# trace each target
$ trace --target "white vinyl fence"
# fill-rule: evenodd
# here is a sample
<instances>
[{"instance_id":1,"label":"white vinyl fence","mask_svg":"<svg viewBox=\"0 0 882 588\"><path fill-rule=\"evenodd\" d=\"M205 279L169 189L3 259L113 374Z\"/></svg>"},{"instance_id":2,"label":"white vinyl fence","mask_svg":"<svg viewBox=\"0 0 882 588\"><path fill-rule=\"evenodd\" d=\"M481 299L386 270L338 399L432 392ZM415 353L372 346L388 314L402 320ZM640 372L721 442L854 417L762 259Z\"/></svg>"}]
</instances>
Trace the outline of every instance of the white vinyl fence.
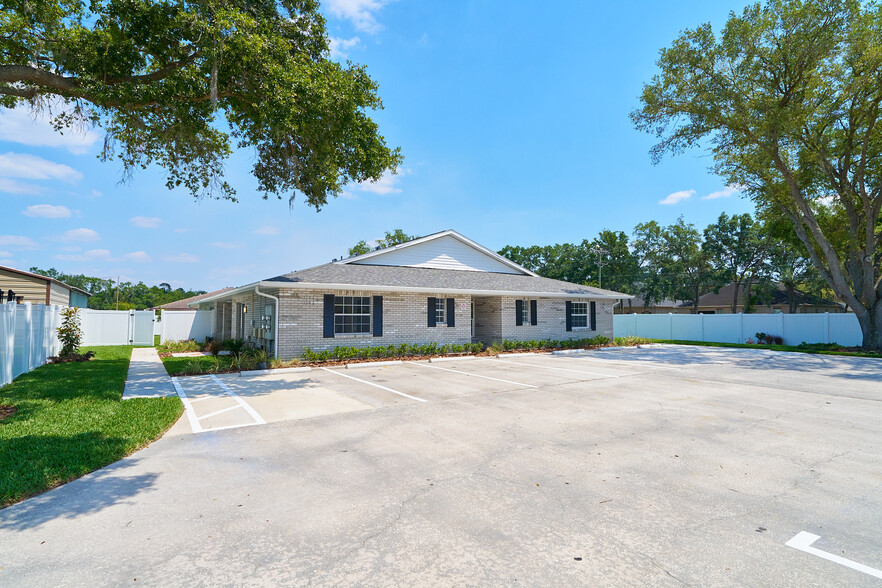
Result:
<instances>
[{"instance_id":1,"label":"white vinyl fence","mask_svg":"<svg viewBox=\"0 0 882 588\"><path fill-rule=\"evenodd\" d=\"M797 345L802 342L813 343L836 343L846 346L859 346L862 342L862 333L856 316L852 313L784 314L739 314L714 315L692 314L636 314L614 315L614 337L635 336L658 339L735 343L745 343L748 338L754 339L757 332L781 336L785 345Z\"/></svg>"},{"instance_id":2,"label":"white vinyl fence","mask_svg":"<svg viewBox=\"0 0 882 588\"><path fill-rule=\"evenodd\" d=\"M205 337L213 335L214 325L214 311L196 310L187 311L162 311L160 326L160 342L190 340L203 341Z\"/></svg>"},{"instance_id":3,"label":"white vinyl fence","mask_svg":"<svg viewBox=\"0 0 882 588\"><path fill-rule=\"evenodd\" d=\"M153 346L154 342L153 336L155 312L150 310L139 311L133 310L121 311L84 309L79 312L83 334L82 345L87 346L114 345L140 345Z\"/></svg>"},{"instance_id":4,"label":"white vinyl fence","mask_svg":"<svg viewBox=\"0 0 882 588\"><path fill-rule=\"evenodd\" d=\"M56 331L61 321L60 314L61 306L6 303L0 305L0 386L7 384L20 375L45 364L48 357L56 354L61 350Z\"/></svg>"}]
</instances>

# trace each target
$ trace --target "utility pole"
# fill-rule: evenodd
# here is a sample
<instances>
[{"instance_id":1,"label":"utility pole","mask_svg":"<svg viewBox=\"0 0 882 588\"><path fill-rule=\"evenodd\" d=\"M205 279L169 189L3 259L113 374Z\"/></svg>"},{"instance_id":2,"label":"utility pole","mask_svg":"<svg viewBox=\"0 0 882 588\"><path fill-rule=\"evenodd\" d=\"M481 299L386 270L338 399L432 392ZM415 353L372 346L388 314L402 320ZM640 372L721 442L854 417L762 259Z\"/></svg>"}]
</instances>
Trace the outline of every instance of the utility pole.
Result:
<instances>
[{"instance_id":1,"label":"utility pole","mask_svg":"<svg viewBox=\"0 0 882 588\"><path fill-rule=\"evenodd\" d=\"M598 275L598 287L602 289L602 267L610 262L603 261L601 256L610 253L603 249L598 246L590 250L597 255Z\"/></svg>"}]
</instances>

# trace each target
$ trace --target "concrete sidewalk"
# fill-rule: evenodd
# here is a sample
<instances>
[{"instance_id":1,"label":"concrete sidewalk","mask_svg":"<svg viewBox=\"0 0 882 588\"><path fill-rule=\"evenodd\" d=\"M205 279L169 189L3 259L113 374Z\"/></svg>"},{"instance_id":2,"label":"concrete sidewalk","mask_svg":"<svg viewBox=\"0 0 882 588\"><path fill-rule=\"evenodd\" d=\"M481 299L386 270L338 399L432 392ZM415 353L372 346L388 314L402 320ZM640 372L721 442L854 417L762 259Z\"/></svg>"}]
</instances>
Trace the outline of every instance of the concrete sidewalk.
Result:
<instances>
[{"instance_id":1,"label":"concrete sidewalk","mask_svg":"<svg viewBox=\"0 0 882 588\"><path fill-rule=\"evenodd\" d=\"M122 399L141 398L152 398L175 395L176 392L169 376L155 348L135 348L133 349Z\"/></svg>"}]
</instances>

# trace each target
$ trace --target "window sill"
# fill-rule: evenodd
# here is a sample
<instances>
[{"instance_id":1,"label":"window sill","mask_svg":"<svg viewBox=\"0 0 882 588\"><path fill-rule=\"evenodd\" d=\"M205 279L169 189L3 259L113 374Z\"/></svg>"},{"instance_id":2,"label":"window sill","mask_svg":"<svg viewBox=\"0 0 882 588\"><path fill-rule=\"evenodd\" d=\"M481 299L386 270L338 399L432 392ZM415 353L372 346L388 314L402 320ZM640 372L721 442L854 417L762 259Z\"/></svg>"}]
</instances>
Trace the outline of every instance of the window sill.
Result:
<instances>
[{"instance_id":1,"label":"window sill","mask_svg":"<svg viewBox=\"0 0 882 588\"><path fill-rule=\"evenodd\" d=\"M370 333L344 333L346 334L340 333L335 333L333 338L340 339L351 339L366 338L370 338L374 336Z\"/></svg>"}]
</instances>

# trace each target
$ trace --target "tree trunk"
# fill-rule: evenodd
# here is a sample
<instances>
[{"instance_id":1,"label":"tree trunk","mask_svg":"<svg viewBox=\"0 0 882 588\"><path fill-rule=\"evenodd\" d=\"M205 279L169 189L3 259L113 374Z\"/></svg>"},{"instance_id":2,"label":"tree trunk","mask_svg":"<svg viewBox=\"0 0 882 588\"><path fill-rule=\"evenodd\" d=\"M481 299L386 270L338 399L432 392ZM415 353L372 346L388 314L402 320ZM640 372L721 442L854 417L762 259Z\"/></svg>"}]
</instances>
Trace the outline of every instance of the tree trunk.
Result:
<instances>
[{"instance_id":1,"label":"tree trunk","mask_svg":"<svg viewBox=\"0 0 882 588\"><path fill-rule=\"evenodd\" d=\"M698 314L699 306L699 292L700 290L698 285L696 284L693 291L693 307L692 314Z\"/></svg>"},{"instance_id":2,"label":"tree trunk","mask_svg":"<svg viewBox=\"0 0 882 588\"><path fill-rule=\"evenodd\" d=\"M862 331L863 336L862 347L867 350L873 351L882 352L882 300L877 300L866 314L858 313L858 318Z\"/></svg>"},{"instance_id":3,"label":"tree trunk","mask_svg":"<svg viewBox=\"0 0 882 588\"><path fill-rule=\"evenodd\" d=\"M734 281L734 290L732 308L732 314L738 313L737 312L738 295L740 291L740 287L741 281Z\"/></svg>"},{"instance_id":4,"label":"tree trunk","mask_svg":"<svg viewBox=\"0 0 882 588\"><path fill-rule=\"evenodd\" d=\"M742 311L747 313L750 308L752 313L752 307L750 297L751 294L752 280L748 279L746 283L745 290L744 303Z\"/></svg>"},{"instance_id":5,"label":"tree trunk","mask_svg":"<svg viewBox=\"0 0 882 588\"><path fill-rule=\"evenodd\" d=\"M796 310L795 289L791 284L785 284L787 295L789 313L794 314Z\"/></svg>"}]
</instances>

